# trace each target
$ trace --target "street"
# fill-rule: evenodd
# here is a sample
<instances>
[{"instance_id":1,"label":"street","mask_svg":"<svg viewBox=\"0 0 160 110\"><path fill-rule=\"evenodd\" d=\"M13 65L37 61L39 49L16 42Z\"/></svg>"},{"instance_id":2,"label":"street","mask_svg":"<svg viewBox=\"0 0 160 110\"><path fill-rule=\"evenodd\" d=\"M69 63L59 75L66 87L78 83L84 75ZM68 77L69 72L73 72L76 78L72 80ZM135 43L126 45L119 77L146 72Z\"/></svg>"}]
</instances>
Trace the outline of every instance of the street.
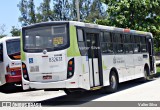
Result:
<instances>
[{"instance_id":1,"label":"street","mask_svg":"<svg viewBox=\"0 0 160 110\"><path fill-rule=\"evenodd\" d=\"M49 91L37 90L23 91L21 87L21 86L12 87L8 88L11 90L7 91L0 88L0 101L30 101L34 102L41 103L42 106L49 107L49 108L46 109L50 109L50 107L61 106L64 107L69 107L76 106L81 107L85 106L86 107L88 102L93 101L160 101L160 93L159 95L160 87L160 78L155 78L152 80L144 83L139 79L122 83L119 86L119 90L115 93L104 93L104 92L100 90L94 91L88 91L71 95L67 96L63 91Z\"/></svg>"}]
</instances>

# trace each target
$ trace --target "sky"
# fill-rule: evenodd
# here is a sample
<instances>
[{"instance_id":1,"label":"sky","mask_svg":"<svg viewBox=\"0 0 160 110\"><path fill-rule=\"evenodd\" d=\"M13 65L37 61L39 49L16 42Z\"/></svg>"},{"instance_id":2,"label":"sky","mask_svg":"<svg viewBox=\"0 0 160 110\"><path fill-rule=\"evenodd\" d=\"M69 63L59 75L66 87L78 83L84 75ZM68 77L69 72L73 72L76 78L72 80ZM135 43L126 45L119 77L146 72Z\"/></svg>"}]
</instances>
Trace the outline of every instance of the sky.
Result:
<instances>
[{"instance_id":1,"label":"sky","mask_svg":"<svg viewBox=\"0 0 160 110\"><path fill-rule=\"evenodd\" d=\"M21 0L0 0L0 26L4 24L5 26L5 30L6 30L4 34L8 36L11 36L10 31L13 25L14 26L21 28L21 24L18 20L19 16L20 16L20 12L18 7L17 6ZM40 4L43 0L34 0L35 4L35 7L39 6Z\"/></svg>"},{"instance_id":2,"label":"sky","mask_svg":"<svg viewBox=\"0 0 160 110\"><path fill-rule=\"evenodd\" d=\"M13 25L14 26L21 28L21 24L18 20L19 16L20 16L20 12L18 6L17 8L17 4L22 0L0 0L0 25L3 25L4 23L5 27L6 30L4 34L9 35L7 36L11 36L10 31ZM35 0L35 5L38 6L42 0Z\"/></svg>"}]
</instances>

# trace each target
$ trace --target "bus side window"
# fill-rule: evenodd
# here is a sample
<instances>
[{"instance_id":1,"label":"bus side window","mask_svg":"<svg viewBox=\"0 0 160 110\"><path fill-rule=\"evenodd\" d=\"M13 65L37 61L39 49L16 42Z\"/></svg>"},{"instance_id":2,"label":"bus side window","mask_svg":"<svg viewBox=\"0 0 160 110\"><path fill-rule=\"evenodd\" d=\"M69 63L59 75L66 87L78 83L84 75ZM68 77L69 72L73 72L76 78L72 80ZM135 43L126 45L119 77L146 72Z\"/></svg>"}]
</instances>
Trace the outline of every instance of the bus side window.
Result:
<instances>
[{"instance_id":1,"label":"bus side window","mask_svg":"<svg viewBox=\"0 0 160 110\"><path fill-rule=\"evenodd\" d=\"M112 41L112 37L110 32L101 32L101 43L102 53L107 54L112 54L113 52L113 46Z\"/></svg>"},{"instance_id":2,"label":"bus side window","mask_svg":"<svg viewBox=\"0 0 160 110\"><path fill-rule=\"evenodd\" d=\"M125 34L124 37L124 43L125 53L131 53L129 54L133 53L133 45L132 40L133 38L131 37L134 37L128 34Z\"/></svg>"},{"instance_id":3,"label":"bus side window","mask_svg":"<svg viewBox=\"0 0 160 110\"><path fill-rule=\"evenodd\" d=\"M3 46L4 45L0 44L0 62L3 62Z\"/></svg>"},{"instance_id":4,"label":"bus side window","mask_svg":"<svg viewBox=\"0 0 160 110\"><path fill-rule=\"evenodd\" d=\"M81 29L77 29L78 36L78 40L79 42L83 42L84 41L83 30Z\"/></svg>"},{"instance_id":5,"label":"bus side window","mask_svg":"<svg viewBox=\"0 0 160 110\"><path fill-rule=\"evenodd\" d=\"M141 36L141 52L147 52L146 37L147 36Z\"/></svg>"},{"instance_id":6,"label":"bus side window","mask_svg":"<svg viewBox=\"0 0 160 110\"><path fill-rule=\"evenodd\" d=\"M140 37L136 35L134 36L135 40L134 49L134 53L140 53Z\"/></svg>"},{"instance_id":7,"label":"bus side window","mask_svg":"<svg viewBox=\"0 0 160 110\"><path fill-rule=\"evenodd\" d=\"M123 38L122 34L116 33L115 33L113 37L114 45L114 52L117 53L124 53L124 47L123 42Z\"/></svg>"},{"instance_id":8,"label":"bus side window","mask_svg":"<svg viewBox=\"0 0 160 110\"><path fill-rule=\"evenodd\" d=\"M87 54L88 50L85 44L84 34L82 29L77 29L77 30L78 44L80 52L82 56L86 56L88 53Z\"/></svg>"}]
</instances>

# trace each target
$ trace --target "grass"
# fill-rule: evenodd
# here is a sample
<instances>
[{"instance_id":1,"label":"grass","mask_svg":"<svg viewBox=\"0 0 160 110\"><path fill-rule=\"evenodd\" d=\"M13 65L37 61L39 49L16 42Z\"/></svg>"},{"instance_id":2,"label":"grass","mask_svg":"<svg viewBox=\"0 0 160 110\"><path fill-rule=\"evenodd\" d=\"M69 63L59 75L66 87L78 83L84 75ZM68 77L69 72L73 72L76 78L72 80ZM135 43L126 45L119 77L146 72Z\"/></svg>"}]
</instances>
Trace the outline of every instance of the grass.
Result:
<instances>
[{"instance_id":1,"label":"grass","mask_svg":"<svg viewBox=\"0 0 160 110\"><path fill-rule=\"evenodd\" d=\"M157 68L157 74L160 75L160 66L155 67Z\"/></svg>"},{"instance_id":2,"label":"grass","mask_svg":"<svg viewBox=\"0 0 160 110\"><path fill-rule=\"evenodd\" d=\"M156 70L157 68L157 73L152 76L154 77L160 77L160 65L157 65Z\"/></svg>"}]
</instances>

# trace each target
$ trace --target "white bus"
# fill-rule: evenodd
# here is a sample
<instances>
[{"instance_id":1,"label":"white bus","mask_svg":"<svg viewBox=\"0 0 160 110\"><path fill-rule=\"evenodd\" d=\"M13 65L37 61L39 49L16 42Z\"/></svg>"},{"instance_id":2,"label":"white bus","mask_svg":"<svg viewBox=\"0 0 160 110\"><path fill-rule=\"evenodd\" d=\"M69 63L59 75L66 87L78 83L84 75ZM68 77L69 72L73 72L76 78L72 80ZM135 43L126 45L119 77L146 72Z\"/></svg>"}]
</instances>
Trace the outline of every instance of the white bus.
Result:
<instances>
[{"instance_id":1,"label":"white bus","mask_svg":"<svg viewBox=\"0 0 160 110\"><path fill-rule=\"evenodd\" d=\"M20 37L4 37L0 39L0 85L9 84L20 83L22 82L21 73L21 69L20 52Z\"/></svg>"},{"instance_id":2,"label":"white bus","mask_svg":"<svg viewBox=\"0 0 160 110\"><path fill-rule=\"evenodd\" d=\"M152 74L156 73L155 64L153 53L153 41L151 33L119 28L99 25L72 21L65 22L66 21L49 22L36 24L25 27L22 28L21 47L22 73L23 90L32 88L37 89L47 89L64 90L68 94L72 93L75 90L93 90L108 87L111 92L115 92L117 89L119 83L130 80L143 77L147 80L148 76Z\"/></svg>"}]
</instances>

